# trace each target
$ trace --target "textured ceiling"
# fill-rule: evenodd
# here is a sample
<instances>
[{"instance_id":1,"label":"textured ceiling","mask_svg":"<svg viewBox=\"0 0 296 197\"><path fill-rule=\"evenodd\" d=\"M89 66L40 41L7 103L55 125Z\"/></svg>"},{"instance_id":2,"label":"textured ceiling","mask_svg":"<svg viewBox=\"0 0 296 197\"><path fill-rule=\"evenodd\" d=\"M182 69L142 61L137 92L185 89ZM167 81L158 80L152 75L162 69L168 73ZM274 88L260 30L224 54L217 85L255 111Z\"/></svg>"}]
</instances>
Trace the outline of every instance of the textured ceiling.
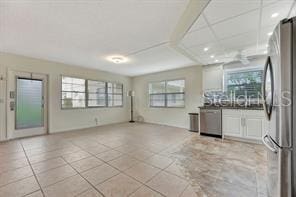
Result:
<instances>
[{"instance_id":1,"label":"textured ceiling","mask_svg":"<svg viewBox=\"0 0 296 197\"><path fill-rule=\"evenodd\" d=\"M154 72L191 65L193 62L171 49L167 43L170 35L173 31L180 17L183 13L189 0L86 0L82 1L76 0L69 0L55 1L51 0L41 1L20 1L0 1L0 51L66 63L85 67L94 68L131 76ZM106 56L119 54L129 56L130 62L123 64L116 64L106 61Z\"/></svg>"}]
</instances>

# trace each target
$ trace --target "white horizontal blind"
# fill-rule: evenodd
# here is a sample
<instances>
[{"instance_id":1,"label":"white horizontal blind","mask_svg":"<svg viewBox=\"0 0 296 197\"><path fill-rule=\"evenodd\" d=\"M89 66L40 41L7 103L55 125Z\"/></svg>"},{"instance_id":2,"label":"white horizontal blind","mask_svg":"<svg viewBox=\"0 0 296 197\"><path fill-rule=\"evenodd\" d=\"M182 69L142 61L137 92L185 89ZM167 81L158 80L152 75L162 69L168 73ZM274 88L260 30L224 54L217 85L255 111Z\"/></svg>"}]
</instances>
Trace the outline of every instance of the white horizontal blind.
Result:
<instances>
[{"instance_id":1,"label":"white horizontal blind","mask_svg":"<svg viewBox=\"0 0 296 197\"><path fill-rule=\"evenodd\" d=\"M87 83L87 87L88 89L87 94L88 92L87 101L88 101L87 104L89 107L103 107L107 105L106 92L106 83L101 81L88 80Z\"/></svg>"},{"instance_id":2,"label":"white horizontal blind","mask_svg":"<svg viewBox=\"0 0 296 197\"><path fill-rule=\"evenodd\" d=\"M102 81L90 80L72 77L62 76L62 96L61 100L63 109L79 108L96 107L123 107L123 84L119 83L106 82Z\"/></svg>"},{"instance_id":3,"label":"white horizontal blind","mask_svg":"<svg viewBox=\"0 0 296 197\"><path fill-rule=\"evenodd\" d=\"M82 108L86 107L86 80L84 79L69 77L62 76L62 108Z\"/></svg>"},{"instance_id":4,"label":"white horizontal blind","mask_svg":"<svg viewBox=\"0 0 296 197\"><path fill-rule=\"evenodd\" d=\"M119 107L123 106L123 84L117 83L108 83L108 88L107 92L108 96L108 106L111 107Z\"/></svg>"},{"instance_id":5,"label":"white horizontal blind","mask_svg":"<svg viewBox=\"0 0 296 197\"><path fill-rule=\"evenodd\" d=\"M250 70L242 70L230 71L226 71L224 76L225 82L225 89L228 95L231 94L237 98L241 98L245 97L250 98L256 98L261 95L261 89L263 78L263 70L261 69L252 69Z\"/></svg>"},{"instance_id":6,"label":"white horizontal blind","mask_svg":"<svg viewBox=\"0 0 296 197\"><path fill-rule=\"evenodd\" d=\"M185 80L172 80L168 81L165 81L149 83L149 91L150 107L184 107L185 103Z\"/></svg>"}]
</instances>

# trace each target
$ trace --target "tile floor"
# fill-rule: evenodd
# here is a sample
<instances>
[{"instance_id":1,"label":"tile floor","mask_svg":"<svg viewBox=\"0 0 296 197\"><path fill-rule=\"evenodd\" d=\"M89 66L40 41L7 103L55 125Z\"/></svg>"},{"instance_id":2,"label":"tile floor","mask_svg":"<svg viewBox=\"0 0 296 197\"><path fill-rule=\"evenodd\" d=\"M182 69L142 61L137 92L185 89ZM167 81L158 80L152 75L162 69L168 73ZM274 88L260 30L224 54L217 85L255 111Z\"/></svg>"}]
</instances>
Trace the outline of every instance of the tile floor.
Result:
<instances>
[{"instance_id":1,"label":"tile floor","mask_svg":"<svg viewBox=\"0 0 296 197\"><path fill-rule=\"evenodd\" d=\"M119 197L130 196L134 197L167 196L191 197L195 196L210 197L214 196L241 197L266 196L266 152L261 145L250 144L201 136L183 129L150 124L132 124L124 123L51 135L28 138L0 143L0 197L26 196L37 197L43 196L62 197L72 196L85 197L106 196Z\"/></svg>"}]
</instances>

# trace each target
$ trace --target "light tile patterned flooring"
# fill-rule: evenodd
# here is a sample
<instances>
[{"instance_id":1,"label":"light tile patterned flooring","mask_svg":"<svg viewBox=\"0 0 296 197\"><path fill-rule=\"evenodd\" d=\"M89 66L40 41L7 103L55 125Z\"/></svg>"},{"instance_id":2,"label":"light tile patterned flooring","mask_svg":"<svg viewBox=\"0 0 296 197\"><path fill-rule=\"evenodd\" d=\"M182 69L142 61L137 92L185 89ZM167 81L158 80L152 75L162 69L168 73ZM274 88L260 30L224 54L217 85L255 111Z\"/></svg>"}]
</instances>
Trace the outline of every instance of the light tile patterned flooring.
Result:
<instances>
[{"instance_id":1,"label":"light tile patterned flooring","mask_svg":"<svg viewBox=\"0 0 296 197\"><path fill-rule=\"evenodd\" d=\"M76 131L66 132L58 134L34 137L0 143L0 197L26 196L37 197L45 196L60 197L74 196L85 197L106 196L119 197L130 196L134 197L171 196L191 197L196 196L219 196L248 197L257 196L261 197L266 196L266 153L261 145L251 144L200 136L196 133L191 133L184 129L150 124L136 124L123 123Z\"/></svg>"}]
</instances>

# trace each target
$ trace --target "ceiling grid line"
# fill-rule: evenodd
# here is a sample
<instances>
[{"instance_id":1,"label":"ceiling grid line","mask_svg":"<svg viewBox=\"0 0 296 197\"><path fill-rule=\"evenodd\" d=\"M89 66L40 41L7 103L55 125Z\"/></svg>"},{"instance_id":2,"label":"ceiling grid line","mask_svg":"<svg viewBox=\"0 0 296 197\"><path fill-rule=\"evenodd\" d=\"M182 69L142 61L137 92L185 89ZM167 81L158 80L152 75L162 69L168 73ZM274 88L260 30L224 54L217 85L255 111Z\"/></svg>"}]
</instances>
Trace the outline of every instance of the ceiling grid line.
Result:
<instances>
[{"instance_id":1,"label":"ceiling grid line","mask_svg":"<svg viewBox=\"0 0 296 197\"><path fill-rule=\"evenodd\" d=\"M214 35L215 40L218 44L223 50L224 51L224 55L227 56L226 49L221 43L219 38L216 34L216 33L213 29L211 24L209 22L207 18L203 12L202 16L206 22L208 26L208 27L213 35Z\"/></svg>"}]
</instances>

